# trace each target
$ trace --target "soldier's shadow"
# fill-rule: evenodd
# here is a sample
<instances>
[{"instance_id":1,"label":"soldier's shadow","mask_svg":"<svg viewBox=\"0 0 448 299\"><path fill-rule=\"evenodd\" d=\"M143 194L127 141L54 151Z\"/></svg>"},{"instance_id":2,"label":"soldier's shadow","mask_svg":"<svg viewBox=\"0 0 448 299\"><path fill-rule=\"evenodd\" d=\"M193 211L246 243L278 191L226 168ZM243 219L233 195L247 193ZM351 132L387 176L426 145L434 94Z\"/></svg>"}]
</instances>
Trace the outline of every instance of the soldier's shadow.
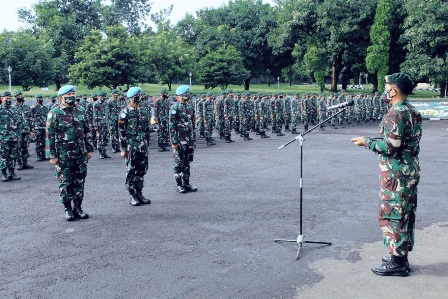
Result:
<instances>
[{"instance_id":1,"label":"soldier's shadow","mask_svg":"<svg viewBox=\"0 0 448 299\"><path fill-rule=\"evenodd\" d=\"M429 276L444 277L448 277L448 262L445 262L441 263L432 264L424 265L412 265L411 263L411 270L412 268L411 276L418 276L422 275Z\"/></svg>"}]
</instances>

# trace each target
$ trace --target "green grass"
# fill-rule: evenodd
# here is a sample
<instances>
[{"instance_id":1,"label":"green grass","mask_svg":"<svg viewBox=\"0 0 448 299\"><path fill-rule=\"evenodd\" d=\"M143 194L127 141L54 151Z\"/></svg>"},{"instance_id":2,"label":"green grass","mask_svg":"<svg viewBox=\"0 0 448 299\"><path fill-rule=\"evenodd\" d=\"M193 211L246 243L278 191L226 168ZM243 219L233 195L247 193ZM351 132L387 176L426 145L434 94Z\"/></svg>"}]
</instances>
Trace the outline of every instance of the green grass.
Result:
<instances>
[{"instance_id":1,"label":"green grass","mask_svg":"<svg viewBox=\"0 0 448 299\"><path fill-rule=\"evenodd\" d=\"M276 83L274 83L269 86L266 84L250 84L250 92L259 93L266 93L270 94L279 91L287 93L292 93L297 92L301 94L308 93L320 93L320 88L316 85L310 85L306 84L300 85L294 85L290 86L286 83L281 83L278 87ZM41 93L44 97L48 97L53 94L56 94L55 85L48 86L48 91L43 91L42 88L35 87L24 93L26 98L30 99L34 98L37 93ZM426 91L416 91L409 97L412 100L430 100L439 101L438 94L439 93ZM168 85L150 84L141 84L140 86L142 90L150 95L159 95L161 89L165 88L168 89ZM76 94L91 94L103 90L110 93L110 88L105 88L101 89L97 88L90 90L86 86L78 85ZM217 93L221 91L220 87L212 90L204 90L204 85L193 85L191 90L195 93L205 93L210 91ZM229 85L227 90L232 90L237 93L244 92L244 85ZM371 89L371 85L365 85L365 89L348 89L347 92L359 92L368 93ZM174 93L179 84L173 84L170 93L174 95ZM8 86L0 86L0 92L8 91ZM13 86L11 91L21 90L20 86ZM117 87L118 90L124 91L126 90L126 86ZM326 85L325 93L329 93L329 85ZM337 90L341 90L340 85Z\"/></svg>"}]
</instances>

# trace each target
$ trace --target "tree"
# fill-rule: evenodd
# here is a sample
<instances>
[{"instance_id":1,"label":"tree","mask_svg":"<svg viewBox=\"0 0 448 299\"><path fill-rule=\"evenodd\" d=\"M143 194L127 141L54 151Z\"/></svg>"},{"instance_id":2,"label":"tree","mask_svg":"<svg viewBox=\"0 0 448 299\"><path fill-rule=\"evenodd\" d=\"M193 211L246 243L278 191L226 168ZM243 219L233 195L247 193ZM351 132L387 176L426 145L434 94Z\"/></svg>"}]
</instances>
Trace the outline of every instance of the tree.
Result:
<instances>
[{"instance_id":1,"label":"tree","mask_svg":"<svg viewBox=\"0 0 448 299\"><path fill-rule=\"evenodd\" d=\"M41 40L32 35L29 30L14 32L5 32L0 35L0 48L3 50L0 53L0 60L2 64L1 68L6 70L9 65L13 68L12 82L22 87L24 91L29 91L33 86L44 87L53 80L55 69L55 65L52 56L54 51L51 44L45 40Z\"/></svg>"},{"instance_id":2,"label":"tree","mask_svg":"<svg viewBox=\"0 0 448 299\"><path fill-rule=\"evenodd\" d=\"M149 16L151 10L152 4L146 0L110 0L111 4L107 6L104 6L102 14L104 18L104 27L115 26L120 25L126 27L128 31L131 35L138 35L142 33L147 27L145 23L146 18ZM172 11L170 10L168 14Z\"/></svg>"},{"instance_id":3,"label":"tree","mask_svg":"<svg viewBox=\"0 0 448 299\"><path fill-rule=\"evenodd\" d=\"M242 60L241 55L234 46L228 45L224 44L215 51L209 53L200 60L196 71L198 74L198 81L202 84L204 84L206 89L211 88L219 87L223 90L225 90L229 84L237 84L250 76L250 72L245 69Z\"/></svg>"},{"instance_id":4,"label":"tree","mask_svg":"<svg viewBox=\"0 0 448 299\"><path fill-rule=\"evenodd\" d=\"M70 70L70 78L75 84L80 83L84 84L89 88L106 86L113 89L121 85L129 85L138 81L139 78L140 62L135 40L130 37L125 27L119 26L106 27L106 35L104 39L98 30L93 30L91 35L86 36L83 43L79 48L75 55L75 63Z\"/></svg>"},{"instance_id":5,"label":"tree","mask_svg":"<svg viewBox=\"0 0 448 299\"><path fill-rule=\"evenodd\" d=\"M393 5L392 0L379 0L377 6L373 25L370 30L370 35L371 45L368 47L366 61L367 70L376 77L376 83L375 81L373 91L383 90L385 85L384 78L387 74L388 70L390 44L391 40L390 27L394 8Z\"/></svg>"},{"instance_id":6,"label":"tree","mask_svg":"<svg viewBox=\"0 0 448 299\"><path fill-rule=\"evenodd\" d=\"M408 0L405 5L407 16L403 25L404 29L403 39L405 42L405 47L408 52L406 56L406 60L401 66L403 71L408 73L417 81L425 81L440 85L440 96L444 97L446 82L448 79L448 27L448 3L442 0L428 1L423 2L414 0Z\"/></svg>"}]
</instances>

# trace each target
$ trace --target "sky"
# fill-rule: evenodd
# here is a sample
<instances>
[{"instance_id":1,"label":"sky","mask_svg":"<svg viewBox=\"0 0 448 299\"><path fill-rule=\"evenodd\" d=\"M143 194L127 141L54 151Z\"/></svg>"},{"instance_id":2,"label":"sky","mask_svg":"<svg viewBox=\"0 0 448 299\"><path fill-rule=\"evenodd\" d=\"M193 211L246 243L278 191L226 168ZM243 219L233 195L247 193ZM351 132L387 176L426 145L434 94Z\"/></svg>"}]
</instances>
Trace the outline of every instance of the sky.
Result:
<instances>
[{"instance_id":1,"label":"sky","mask_svg":"<svg viewBox=\"0 0 448 299\"><path fill-rule=\"evenodd\" d=\"M216 8L228 3L228 0L209 0L205 1L191 0L190 1L184 0L166 0L162 1L158 0L153 0L153 5L150 13L154 13L169 7L172 3L174 6L170 18L171 23L175 24L184 17L187 12L193 14L195 17L195 11L204 7L212 7ZM0 21L0 32L6 31L16 31L25 24L18 21L17 12L18 8L31 8L32 5L38 2L38 0L0 0L3 12ZM263 0L263 3L268 3L272 5L275 3L271 0ZM150 26L154 27L152 23Z\"/></svg>"}]
</instances>

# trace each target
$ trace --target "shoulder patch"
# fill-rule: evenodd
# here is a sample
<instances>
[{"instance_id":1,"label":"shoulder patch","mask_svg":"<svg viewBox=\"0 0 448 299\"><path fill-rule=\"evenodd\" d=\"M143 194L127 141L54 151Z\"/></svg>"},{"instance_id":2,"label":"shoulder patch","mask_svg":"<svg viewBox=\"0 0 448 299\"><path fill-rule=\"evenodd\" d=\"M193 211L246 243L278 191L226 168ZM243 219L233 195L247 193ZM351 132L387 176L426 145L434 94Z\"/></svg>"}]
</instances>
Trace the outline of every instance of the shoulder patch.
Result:
<instances>
[{"instance_id":1,"label":"shoulder patch","mask_svg":"<svg viewBox=\"0 0 448 299\"><path fill-rule=\"evenodd\" d=\"M47 117L49 120L52 119L53 115L50 111L47 116Z\"/></svg>"},{"instance_id":2,"label":"shoulder patch","mask_svg":"<svg viewBox=\"0 0 448 299\"><path fill-rule=\"evenodd\" d=\"M122 118L126 118L126 116L127 116L125 112L122 112L120 116Z\"/></svg>"},{"instance_id":3,"label":"shoulder patch","mask_svg":"<svg viewBox=\"0 0 448 299\"><path fill-rule=\"evenodd\" d=\"M172 109L171 112L171 114L176 114L178 112L174 109Z\"/></svg>"}]
</instances>

